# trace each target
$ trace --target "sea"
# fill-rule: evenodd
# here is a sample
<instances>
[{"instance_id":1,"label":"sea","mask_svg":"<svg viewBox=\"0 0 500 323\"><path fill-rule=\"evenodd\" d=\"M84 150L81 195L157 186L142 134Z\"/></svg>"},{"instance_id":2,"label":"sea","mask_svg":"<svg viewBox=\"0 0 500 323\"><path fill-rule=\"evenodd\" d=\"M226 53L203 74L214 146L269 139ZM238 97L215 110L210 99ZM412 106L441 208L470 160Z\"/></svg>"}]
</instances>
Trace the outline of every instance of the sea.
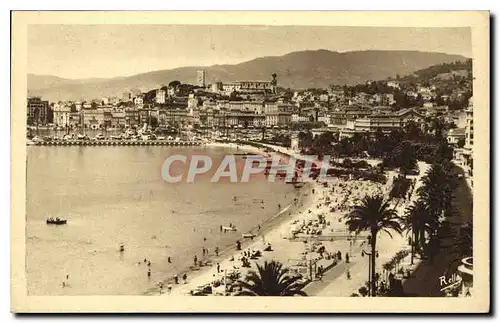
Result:
<instances>
[{"instance_id":1,"label":"sea","mask_svg":"<svg viewBox=\"0 0 500 323\"><path fill-rule=\"evenodd\" d=\"M283 182L269 183L263 174L255 176L247 183L225 181L211 182L211 172L197 177L193 183L184 182L168 183L162 178L162 167L166 158L173 155L203 155L212 157L214 168L226 155L242 153L234 149L204 146L198 147L132 146L54 147L28 146L27 153L26 272L28 295L144 295L158 284L192 265L194 256L201 260L212 255L216 246L221 250L233 244L246 232L255 232L256 228L275 218L279 210L292 203L299 193L296 188ZM45 220L50 217L67 218L67 225L47 225ZM219 226L236 226L237 231L222 233ZM187 168L178 163L174 172L181 173ZM236 156L239 165L244 162L242 156ZM201 254L204 248L208 249L208 256ZM126 249L121 253L119 247L122 243Z\"/></svg>"}]
</instances>

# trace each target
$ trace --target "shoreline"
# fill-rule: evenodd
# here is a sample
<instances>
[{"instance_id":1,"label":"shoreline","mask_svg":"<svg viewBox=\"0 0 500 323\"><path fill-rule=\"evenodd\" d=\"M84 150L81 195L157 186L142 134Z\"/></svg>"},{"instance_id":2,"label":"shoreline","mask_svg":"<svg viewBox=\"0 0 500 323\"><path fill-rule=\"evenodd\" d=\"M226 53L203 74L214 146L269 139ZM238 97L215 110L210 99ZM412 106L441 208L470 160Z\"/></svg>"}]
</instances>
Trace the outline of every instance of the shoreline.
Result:
<instances>
[{"instance_id":1,"label":"shoreline","mask_svg":"<svg viewBox=\"0 0 500 323\"><path fill-rule=\"evenodd\" d=\"M222 281L227 273L234 269L240 273L240 279L245 277L248 271L255 271L255 264L261 264L267 260L276 260L288 267L294 261L303 254L304 244L295 242L286 238L283 233L290 233L290 229L297 220L307 222L313 220L321 214L326 215L329 220L328 225L336 235L351 234L345 231L342 218L347 210L329 211L325 210L326 197L335 199L335 192L327 192L337 184L327 184L324 189L322 183L312 182L306 186L310 192L308 202L303 209L298 208L289 216L288 221L284 220L269 230L269 240L264 241L272 244L272 252L264 252L265 243L255 242L249 246L245 245L238 251L226 256L220 263L222 271L213 272L209 271L213 266L200 273L188 278L187 283L172 286L172 291L165 290L164 295L172 295L183 296L190 295L190 291L196 290L200 287L209 285L216 280ZM356 293L366 279L367 262L362 259L361 249L365 248L362 235L356 237L356 241L350 246L348 240L343 239L337 240L321 241L328 251L348 252L351 256L351 262L347 263L341 259L334 264L324 260L321 265L326 267L325 275L326 281L311 277L305 289L312 292L311 296L329 295L333 293L337 296L346 296ZM381 270L383 263L391 258L397 252L406 248L406 241L404 236L395 237L381 236L377 248L380 253L380 258L377 262L377 269ZM345 181L343 185L351 185L358 189L355 196L345 198L353 202L365 195L378 190L386 194L392 188L393 173L389 172L387 182L376 185L361 181ZM255 260L251 261L252 265L248 268L234 266L234 262L241 253L249 250L262 250L262 256ZM267 146L277 153L287 155L295 155L295 153L284 147L282 148ZM306 254L308 254L310 244L315 238L311 235L306 235ZM400 204L393 205L399 213L403 212L407 203ZM218 287L212 290L215 295L225 294ZM343 276L349 272L350 278ZM306 256L305 260L309 261L310 257ZM333 221L331 227L329 221ZM421 175L415 178L420 179Z\"/></svg>"},{"instance_id":2,"label":"shoreline","mask_svg":"<svg viewBox=\"0 0 500 323\"><path fill-rule=\"evenodd\" d=\"M169 295L164 291L169 284L173 285L172 294L187 284L182 284L181 277L186 272L188 285L193 281L201 279L211 278L213 276L207 276L211 270L215 269L217 263L221 264L230 262L231 257L236 259L236 255L247 249L252 249L252 246L262 243L267 236L277 233L282 226L290 223L295 218L301 214L300 210L309 208L314 203L311 194L304 192L309 191L309 185L304 185L298 193L298 205L294 207L293 202L286 206L280 211L260 225L261 227L260 231L256 232L253 239L240 237L235 239L233 243L227 245L221 248L218 256L212 254L203 259L211 263L209 265L205 265L194 270L189 266L176 274L179 278L179 284L174 284L174 279L171 277L160 280L164 286L162 294L158 285L149 289L142 295ZM241 250L236 250L236 241L240 241L241 245ZM258 226L252 228L251 232L258 230Z\"/></svg>"},{"instance_id":3,"label":"shoreline","mask_svg":"<svg viewBox=\"0 0 500 323\"><path fill-rule=\"evenodd\" d=\"M251 246L264 240L267 235L276 234L282 226L288 224L301 214L305 210L312 207L314 203L314 197L311 193L311 188L313 183L305 183L305 185L296 191L295 196L297 199L297 203L292 201L286 205L277 213L260 224L253 227L246 232L237 231L240 235L231 243L221 247L218 256L212 253L202 258L205 263L210 263L210 265L204 265L193 270L192 263L176 273L179 278L179 285L174 284L174 276L160 279L155 287L149 288L142 295L167 295L164 288L170 284L173 286L172 293L184 285L181 281L182 274L186 274L188 278L188 282L199 279L206 276L211 269L214 269L217 263L228 262L232 257L236 258L234 253L240 253L241 251L236 250L236 241L240 241L242 251L251 247ZM221 143L211 142L203 145L203 147L210 148L227 148L240 150L246 153L253 153L264 156L268 154L261 149L250 145L244 145L233 143ZM252 238L242 238L243 233L252 233L256 235ZM164 284L163 293L160 293L159 283Z\"/></svg>"}]
</instances>

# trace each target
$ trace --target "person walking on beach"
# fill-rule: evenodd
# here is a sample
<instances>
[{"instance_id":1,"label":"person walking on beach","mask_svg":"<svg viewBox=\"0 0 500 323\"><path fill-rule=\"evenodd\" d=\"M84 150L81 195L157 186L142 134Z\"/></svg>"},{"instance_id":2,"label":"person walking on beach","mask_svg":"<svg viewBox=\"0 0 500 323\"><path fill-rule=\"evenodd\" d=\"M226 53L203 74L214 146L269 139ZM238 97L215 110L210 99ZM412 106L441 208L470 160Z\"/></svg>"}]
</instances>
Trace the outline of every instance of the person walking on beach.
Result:
<instances>
[{"instance_id":1,"label":"person walking on beach","mask_svg":"<svg viewBox=\"0 0 500 323\"><path fill-rule=\"evenodd\" d=\"M220 263L217 263L217 273L221 272L220 271Z\"/></svg>"},{"instance_id":2,"label":"person walking on beach","mask_svg":"<svg viewBox=\"0 0 500 323\"><path fill-rule=\"evenodd\" d=\"M175 274L174 279L175 284L179 284L178 276L176 275Z\"/></svg>"},{"instance_id":3,"label":"person walking on beach","mask_svg":"<svg viewBox=\"0 0 500 323\"><path fill-rule=\"evenodd\" d=\"M220 232L223 232L223 227L224 226L220 225Z\"/></svg>"},{"instance_id":4,"label":"person walking on beach","mask_svg":"<svg viewBox=\"0 0 500 323\"><path fill-rule=\"evenodd\" d=\"M217 247L216 246L215 251L216 256L220 255L219 254L219 248Z\"/></svg>"},{"instance_id":5,"label":"person walking on beach","mask_svg":"<svg viewBox=\"0 0 500 323\"><path fill-rule=\"evenodd\" d=\"M187 275L185 272L182 277L184 282L185 285L187 282Z\"/></svg>"},{"instance_id":6,"label":"person walking on beach","mask_svg":"<svg viewBox=\"0 0 500 323\"><path fill-rule=\"evenodd\" d=\"M168 263L171 263L171 258L170 255L167 259Z\"/></svg>"},{"instance_id":7,"label":"person walking on beach","mask_svg":"<svg viewBox=\"0 0 500 323\"><path fill-rule=\"evenodd\" d=\"M151 276L151 269L148 269L147 276L148 276L148 280Z\"/></svg>"},{"instance_id":8,"label":"person walking on beach","mask_svg":"<svg viewBox=\"0 0 500 323\"><path fill-rule=\"evenodd\" d=\"M197 257L195 254L194 259L194 265L196 268L197 262Z\"/></svg>"}]
</instances>

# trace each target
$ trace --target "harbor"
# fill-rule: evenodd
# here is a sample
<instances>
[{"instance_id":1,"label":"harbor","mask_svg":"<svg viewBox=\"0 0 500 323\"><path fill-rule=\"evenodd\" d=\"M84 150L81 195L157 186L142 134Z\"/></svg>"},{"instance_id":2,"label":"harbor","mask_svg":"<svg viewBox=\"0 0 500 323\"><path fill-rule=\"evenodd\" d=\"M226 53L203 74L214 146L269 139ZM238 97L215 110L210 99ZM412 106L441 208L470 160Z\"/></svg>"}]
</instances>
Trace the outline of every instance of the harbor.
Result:
<instances>
[{"instance_id":1,"label":"harbor","mask_svg":"<svg viewBox=\"0 0 500 323\"><path fill-rule=\"evenodd\" d=\"M162 140L149 140L145 141L133 140L52 140L50 141L28 142L28 145L35 146L199 146L204 144L207 142L199 141L184 141Z\"/></svg>"}]
</instances>

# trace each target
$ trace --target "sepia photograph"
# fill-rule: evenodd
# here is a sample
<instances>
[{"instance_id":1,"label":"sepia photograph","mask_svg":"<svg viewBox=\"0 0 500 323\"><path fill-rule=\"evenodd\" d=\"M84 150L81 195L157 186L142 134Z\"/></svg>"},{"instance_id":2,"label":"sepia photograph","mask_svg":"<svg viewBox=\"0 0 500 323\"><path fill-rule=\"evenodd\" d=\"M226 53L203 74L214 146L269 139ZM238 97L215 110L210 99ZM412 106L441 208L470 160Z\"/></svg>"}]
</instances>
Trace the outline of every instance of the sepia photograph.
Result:
<instances>
[{"instance_id":1,"label":"sepia photograph","mask_svg":"<svg viewBox=\"0 0 500 323\"><path fill-rule=\"evenodd\" d=\"M12 307L13 312L48 311L201 311L270 311L355 312L377 311L414 311L485 312L489 310L489 12L354 12L248 13L196 12L41 12L12 13L12 269ZM76 300L91 299L86 306Z\"/></svg>"}]
</instances>

